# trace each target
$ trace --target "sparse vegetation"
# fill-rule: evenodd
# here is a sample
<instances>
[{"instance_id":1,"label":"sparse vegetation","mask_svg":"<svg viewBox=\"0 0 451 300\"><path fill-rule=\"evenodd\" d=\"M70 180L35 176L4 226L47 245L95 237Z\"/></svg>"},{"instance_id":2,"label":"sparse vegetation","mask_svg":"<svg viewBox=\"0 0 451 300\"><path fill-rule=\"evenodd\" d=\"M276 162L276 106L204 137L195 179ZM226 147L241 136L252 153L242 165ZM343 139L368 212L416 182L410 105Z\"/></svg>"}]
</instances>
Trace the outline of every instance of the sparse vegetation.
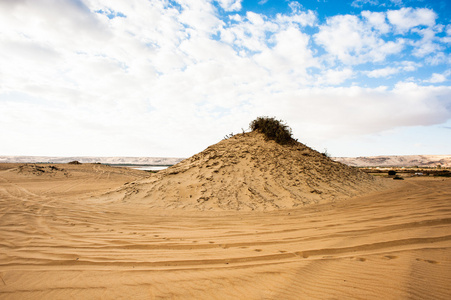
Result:
<instances>
[{"instance_id":1,"label":"sparse vegetation","mask_svg":"<svg viewBox=\"0 0 451 300\"><path fill-rule=\"evenodd\" d=\"M251 122L250 127L252 131L259 131L263 133L267 138L275 141L280 144L287 144L294 141L292 137L292 132L290 127L286 125L283 121L274 118L268 117L259 117Z\"/></svg>"},{"instance_id":2,"label":"sparse vegetation","mask_svg":"<svg viewBox=\"0 0 451 300\"><path fill-rule=\"evenodd\" d=\"M451 177L451 172L446 170L442 171L439 171L434 173L434 176L443 177Z\"/></svg>"},{"instance_id":3,"label":"sparse vegetation","mask_svg":"<svg viewBox=\"0 0 451 300\"><path fill-rule=\"evenodd\" d=\"M226 140L234 136L233 132L232 132L229 134L225 135L223 139Z\"/></svg>"},{"instance_id":4,"label":"sparse vegetation","mask_svg":"<svg viewBox=\"0 0 451 300\"><path fill-rule=\"evenodd\" d=\"M331 156L326 147L324 150L325 151L321 153L326 157L330 158Z\"/></svg>"},{"instance_id":5,"label":"sparse vegetation","mask_svg":"<svg viewBox=\"0 0 451 300\"><path fill-rule=\"evenodd\" d=\"M407 168L405 167L393 168L390 170L388 170L388 176L387 173L388 168L366 167L360 167L359 169L364 172L370 174L374 176L383 176L395 179L394 177L399 176L398 174L402 174L402 178L408 178L416 176L423 176L446 177L451 177L451 170L442 168L438 170L434 168L426 167L415 168L413 167Z\"/></svg>"}]
</instances>

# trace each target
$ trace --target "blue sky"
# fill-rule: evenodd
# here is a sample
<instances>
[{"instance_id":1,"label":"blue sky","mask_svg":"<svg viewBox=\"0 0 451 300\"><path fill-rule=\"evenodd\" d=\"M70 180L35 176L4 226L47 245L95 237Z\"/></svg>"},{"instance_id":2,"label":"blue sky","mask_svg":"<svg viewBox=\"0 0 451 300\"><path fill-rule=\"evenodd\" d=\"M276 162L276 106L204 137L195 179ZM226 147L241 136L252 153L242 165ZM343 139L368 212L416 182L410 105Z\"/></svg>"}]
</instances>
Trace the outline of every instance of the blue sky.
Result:
<instances>
[{"instance_id":1,"label":"blue sky","mask_svg":"<svg viewBox=\"0 0 451 300\"><path fill-rule=\"evenodd\" d=\"M0 155L99 156L161 156L188 157L221 140L225 135L246 130L250 122L258 116L274 116L287 122L298 140L320 151L326 150L333 156L400 155L413 154L451 154L451 53L451 5L446 1L373 0L325 1L170 0L65 0L0 1Z\"/></svg>"}]
</instances>

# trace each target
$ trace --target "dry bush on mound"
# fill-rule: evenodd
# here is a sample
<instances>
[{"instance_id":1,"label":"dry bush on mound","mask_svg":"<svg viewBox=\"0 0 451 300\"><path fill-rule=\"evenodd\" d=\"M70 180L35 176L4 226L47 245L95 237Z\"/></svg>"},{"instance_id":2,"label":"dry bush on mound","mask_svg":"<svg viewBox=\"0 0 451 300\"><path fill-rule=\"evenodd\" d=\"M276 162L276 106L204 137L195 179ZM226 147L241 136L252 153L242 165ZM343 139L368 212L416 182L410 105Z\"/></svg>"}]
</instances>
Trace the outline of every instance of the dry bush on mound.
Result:
<instances>
[{"instance_id":1,"label":"dry bush on mound","mask_svg":"<svg viewBox=\"0 0 451 300\"><path fill-rule=\"evenodd\" d=\"M286 144L290 143L294 141L292 137L292 132L290 127L283 123L283 121L274 118L268 117L259 117L250 123L250 127L252 131L259 131L265 135L269 139L274 140L280 144Z\"/></svg>"}]
</instances>

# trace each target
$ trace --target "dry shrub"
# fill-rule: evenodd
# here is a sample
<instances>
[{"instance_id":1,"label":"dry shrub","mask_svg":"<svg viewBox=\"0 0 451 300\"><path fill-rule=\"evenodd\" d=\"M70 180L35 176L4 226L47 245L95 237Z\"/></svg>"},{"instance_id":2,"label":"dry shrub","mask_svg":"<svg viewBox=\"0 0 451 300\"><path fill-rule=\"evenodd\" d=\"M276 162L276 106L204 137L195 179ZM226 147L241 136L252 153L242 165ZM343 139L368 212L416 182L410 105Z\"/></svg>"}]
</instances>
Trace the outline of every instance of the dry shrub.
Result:
<instances>
[{"instance_id":1,"label":"dry shrub","mask_svg":"<svg viewBox=\"0 0 451 300\"><path fill-rule=\"evenodd\" d=\"M291 128L282 121L271 117L259 117L250 123L250 127L252 131L258 131L264 134L267 138L275 141L280 144L287 144L293 142L292 133Z\"/></svg>"}]
</instances>

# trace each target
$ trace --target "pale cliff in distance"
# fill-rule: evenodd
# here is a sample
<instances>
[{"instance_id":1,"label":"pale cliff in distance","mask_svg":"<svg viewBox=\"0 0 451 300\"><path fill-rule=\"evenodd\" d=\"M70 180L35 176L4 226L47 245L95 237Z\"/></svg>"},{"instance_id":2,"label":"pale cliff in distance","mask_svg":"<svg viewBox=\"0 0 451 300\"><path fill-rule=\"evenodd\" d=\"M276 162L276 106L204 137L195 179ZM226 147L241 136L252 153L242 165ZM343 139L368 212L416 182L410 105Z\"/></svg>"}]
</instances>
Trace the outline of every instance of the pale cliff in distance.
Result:
<instances>
[{"instance_id":1,"label":"pale cliff in distance","mask_svg":"<svg viewBox=\"0 0 451 300\"><path fill-rule=\"evenodd\" d=\"M0 163L67 163L73 161L78 161L81 163L98 163L116 165L142 165L165 166L175 165L185 158L151 157L59 157L37 156L0 156ZM333 157L332 159L350 166L361 167L436 167L439 165L445 168L451 168L451 155L407 155L403 156L379 156L357 157Z\"/></svg>"},{"instance_id":2,"label":"pale cliff in distance","mask_svg":"<svg viewBox=\"0 0 451 300\"><path fill-rule=\"evenodd\" d=\"M182 158L154 157L58 157L36 156L0 156L0 163L67 163L73 161L77 161L81 163L96 163L116 165L143 165L164 166L168 166L173 165L184 159Z\"/></svg>"},{"instance_id":3,"label":"pale cliff in distance","mask_svg":"<svg viewBox=\"0 0 451 300\"><path fill-rule=\"evenodd\" d=\"M350 166L363 167L432 167L436 167L438 166L446 168L451 168L451 155L407 155L403 156L380 156L358 157L335 157L331 159L346 164Z\"/></svg>"}]
</instances>

